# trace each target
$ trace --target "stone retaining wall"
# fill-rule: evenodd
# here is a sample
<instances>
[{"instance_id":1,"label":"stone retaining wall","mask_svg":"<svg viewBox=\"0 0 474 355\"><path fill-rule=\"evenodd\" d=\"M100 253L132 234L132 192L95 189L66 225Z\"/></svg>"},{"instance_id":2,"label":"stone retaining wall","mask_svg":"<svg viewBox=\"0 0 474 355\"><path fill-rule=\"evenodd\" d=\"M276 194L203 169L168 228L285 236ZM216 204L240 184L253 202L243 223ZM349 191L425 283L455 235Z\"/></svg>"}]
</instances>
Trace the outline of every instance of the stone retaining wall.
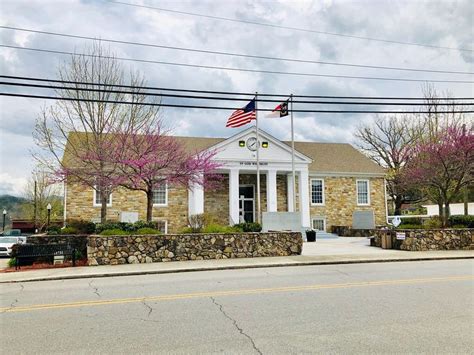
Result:
<instances>
[{"instance_id":1,"label":"stone retaining wall","mask_svg":"<svg viewBox=\"0 0 474 355\"><path fill-rule=\"evenodd\" d=\"M392 245L394 249L413 251L444 250L472 250L474 245L474 229L432 229L430 230L421 229L417 230L376 230L372 232L375 237L375 246L381 247L383 235L390 235L392 241ZM405 240L397 240L396 233L405 233Z\"/></svg>"},{"instance_id":2,"label":"stone retaining wall","mask_svg":"<svg viewBox=\"0 0 474 355\"><path fill-rule=\"evenodd\" d=\"M228 234L183 234L175 235L169 234L165 235L125 236L105 236L93 235L88 237L88 243L87 252L89 265L96 265L148 263L155 262L216 259L301 255L303 240L300 232L280 232L278 233L250 233Z\"/></svg>"}]
</instances>

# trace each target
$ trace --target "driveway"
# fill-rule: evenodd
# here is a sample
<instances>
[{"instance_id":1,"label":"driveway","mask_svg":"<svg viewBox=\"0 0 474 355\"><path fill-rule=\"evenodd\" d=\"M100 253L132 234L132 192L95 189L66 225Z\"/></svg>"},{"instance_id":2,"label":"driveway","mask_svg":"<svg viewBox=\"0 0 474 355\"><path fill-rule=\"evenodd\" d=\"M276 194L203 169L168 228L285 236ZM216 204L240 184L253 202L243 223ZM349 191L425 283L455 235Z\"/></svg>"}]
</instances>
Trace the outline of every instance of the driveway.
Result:
<instances>
[{"instance_id":1,"label":"driveway","mask_svg":"<svg viewBox=\"0 0 474 355\"><path fill-rule=\"evenodd\" d=\"M377 247L371 247L369 239L364 237L341 237L334 239L317 239L316 242L304 242L302 255L309 256L334 255L348 255L359 254L357 255L386 256L389 254L398 254L404 251L384 249Z\"/></svg>"}]
</instances>

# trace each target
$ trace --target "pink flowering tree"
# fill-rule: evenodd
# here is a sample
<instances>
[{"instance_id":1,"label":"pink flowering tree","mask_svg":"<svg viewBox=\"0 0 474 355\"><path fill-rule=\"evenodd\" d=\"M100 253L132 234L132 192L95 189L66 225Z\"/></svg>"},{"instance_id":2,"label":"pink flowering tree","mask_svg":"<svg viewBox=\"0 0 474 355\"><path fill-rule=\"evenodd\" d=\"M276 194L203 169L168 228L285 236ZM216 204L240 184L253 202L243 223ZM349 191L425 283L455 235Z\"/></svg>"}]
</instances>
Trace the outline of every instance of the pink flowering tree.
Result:
<instances>
[{"instance_id":1,"label":"pink flowering tree","mask_svg":"<svg viewBox=\"0 0 474 355\"><path fill-rule=\"evenodd\" d=\"M189 188L196 185L203 186L208 186L218 182L219 178L215 171L221 165L213 160L216 152L212 151L194 152L192 147L188 148L177 138L164 134L159 127L154 130L148 130L139 134L121 135L115 143L119 156L114 160L120 163L124 179L120 181L120 185L129 189L144 192L147 198L146 221L152 221L154 191L164 184Z\"/></svg>"},{"instance_id":2,"label":"pink flowering tree","mask_svg":"<svg viewBox=\"0 0 474 355\"><path fill-rule=\"evenodd\" d=\"M404 170L404 179L408 185L414 184L423 191L428 198L438 203L443 226L447 226L447 222L449 215L449 205L459 195L463 188L471 185L474 181L474 131L473 126L468 127L460 124L452 124L440 130L428 140L420 142L412 147L410 151L411 156Z\"/></svg>"}]
</instances>

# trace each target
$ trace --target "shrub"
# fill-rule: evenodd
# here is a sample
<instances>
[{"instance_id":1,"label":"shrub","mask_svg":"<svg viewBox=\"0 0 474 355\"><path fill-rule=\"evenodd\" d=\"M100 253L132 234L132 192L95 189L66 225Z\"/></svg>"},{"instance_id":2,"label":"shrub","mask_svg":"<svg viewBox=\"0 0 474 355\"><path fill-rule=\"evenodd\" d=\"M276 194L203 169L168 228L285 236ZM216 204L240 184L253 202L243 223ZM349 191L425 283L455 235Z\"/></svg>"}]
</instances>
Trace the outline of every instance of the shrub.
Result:
<instances>
[{"instance_id":1,"label":"shrub","mask_svg":"<svg viewBox=\"0 0 474 355\"><path fill-rule=\"evenodd\" d=\"M425 221L424 225L423 225L425 229L438 229L442 227L442 222L439 216L435 216Z\"/></svg>"},{"instance_id":2,"label":"shrub","mask_svg":"<svg viewBox=\"0 0 474 355\"><path fill-rule=\"evenodd\" d=\"M464 226L464 228L474 228L474 215L454 215L449 217L448 221L449 225L454 227L456 225L460 226Z\"/></svg>"},{"instance_id":3,"label":"shrub","mask_svg":"<svg viewBox=\"0 0 474 355\"><path fill-rule=\"evenodd\" d=\"M255 222L245 222L247 223L243 223L235 225L233 226L243 231L244 232L259 232L262 230L262 226L259 223Z\"/></svg>"},{"instance_id":4,"label":"shrub","mask_svg":"<svg viewBox=\"0 0 474 355\"><path fill-rule=\"evenodd\" d=\"M67 226L69 227L66 227L61 230L61 234L77 234L78 231L77 230L75 227Z\"/></svg>"},{"instance_id":5,"label":"shrub","mask_svg":"<svg viewBox=\"0 0 474 355\"><path fill-rule=\"evenodd\" d=\"M202 233L221 233L226 234L237 233L241 231L237 228L229 226L224 226L216 224L209 224L203 228Z\"/></svg>"},{"instance_id":6,"label":"shrub","mask_svg":"<svg viewBox=\"0 0 474 355\"><path fill-rule=\"evenodd\" d=\"M8 267L15 267L16 263L16 259L17 258L13 257L9 259L8 263Z\"/></svg>"},{"instance_id":7,"label":"shrub","mask_svg":"<svg viewBox=\"0 0 474 355\"><path fill-rule=\"evenodd\" d=\"M70 227L75 228L78 234L92 234L96 231L96 227L95 223L89 221L79 220L71 220L66 223L67 227Z\"/></svg>"},{"instance_id":8,"label":"shrub","mask_svg":"<svg viewBox=\"0 0 474 355\"><path fill-rule=\"evenodd\" d=\"M100 235L127 235L132 234L128 232L120 229L114 228L116 229L106 229L100 232Z\"/></svg>"},{"instance_id":9,"label":"shrub","mask_svg":"<svg viewBox=\"0 0 474 355\"><path fill-rule=\"evenodd\" d=\"M464 225L460 224L455 225L451 226L451 228L456 229L467 229L468 227Z\"/></svg>"},{"instance_id":10,"label":"shrub","mask_svg":"<svg viewBox=\"0 0 474 355\"><path fill-rule=\"evenodd\" d=\"M198 232L193 229L194 228L188 227L183 228L180 232L182 234L188 234L199 233L200 231Z\"/></svg>"},{"instance_id":11,"label":"shrub","mask_svg":"<svg viewBox=\"0 0 474 355\"><path fill-rule=\"evenodd\" d=\"M134 234L143 235L156 235L161 234L161 231L157 229L151 228L144 227L146 228L141 228L134 232Z\"/></svg>"},{"instance_id":12,"label":"shrub","mask_svg":"<svg viewBox=\"0 0 474 355\"><path fill-rule=\"evenodd\" d=\"M423 229L423 227L422 225L414 224L401 224L395 229Z\"/></svg>"},{"instance_id":13,"label":"shrub","mask_svg":"<svg viewBox=\"0 0 474 355\"><path fill-rule=\"evenodd\" d=\"M400 225L400 226L405 225L415 225L422 226L423 222L421 218L417 217L415 218L403 218L401 219L402 221Z\"/></svg>"},{"instance_id":14,"label":"shrub","mask_svg":"<svg viewBox=\"0 0 474 355\"><path fill-rule=\"evenodd\" d=\"M132 233L137 231L140 229L145 228L158 229L158 222L138 221L134 223L116 222L108 222L101 224L96 225L96 233L101 234L102 231L107 230L115 229L124 231Z\"/></svg>"},{"instance_id":15,"label":"shrub","mask_svg":"<svg viewBox=\"0 0 474 355\"><path fill-rule=\"evenodd\" d=\"M50 226L47 230L47 234L50 235L57 235L61 233L61 228L58 226Z\"/></svg>"}]
</instances>

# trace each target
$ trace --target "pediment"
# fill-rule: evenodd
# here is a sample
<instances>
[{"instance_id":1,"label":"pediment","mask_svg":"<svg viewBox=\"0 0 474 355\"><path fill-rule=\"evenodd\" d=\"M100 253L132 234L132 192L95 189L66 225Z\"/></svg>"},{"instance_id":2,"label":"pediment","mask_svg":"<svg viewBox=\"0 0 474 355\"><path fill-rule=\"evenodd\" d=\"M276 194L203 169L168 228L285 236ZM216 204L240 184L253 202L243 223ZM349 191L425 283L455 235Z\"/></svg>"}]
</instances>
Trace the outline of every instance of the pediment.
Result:
<instances>
[{"instance_id":1,"label":"pediment","mask_svg":"<svg viewBox=\"0 0 474 355\"><path fill-rule=\"evenodd\" d=\"M256 160L256 151L249 149L249 140L255 139L256 135L255 127L251 127L207 149L216 151L217 153L214 159L221 161L249 161ZM291 163L292 157L291 147L272 136L266 132L259 129L259 139L260 143L259 158L261 162L272 162ZM308 164L312 162L311 158L295 150L295 163L304 163ZM261 147L264 142L268 143L268 147ZM240 146L243 141L244 146Z\"/></svg>"}]
</instances>

